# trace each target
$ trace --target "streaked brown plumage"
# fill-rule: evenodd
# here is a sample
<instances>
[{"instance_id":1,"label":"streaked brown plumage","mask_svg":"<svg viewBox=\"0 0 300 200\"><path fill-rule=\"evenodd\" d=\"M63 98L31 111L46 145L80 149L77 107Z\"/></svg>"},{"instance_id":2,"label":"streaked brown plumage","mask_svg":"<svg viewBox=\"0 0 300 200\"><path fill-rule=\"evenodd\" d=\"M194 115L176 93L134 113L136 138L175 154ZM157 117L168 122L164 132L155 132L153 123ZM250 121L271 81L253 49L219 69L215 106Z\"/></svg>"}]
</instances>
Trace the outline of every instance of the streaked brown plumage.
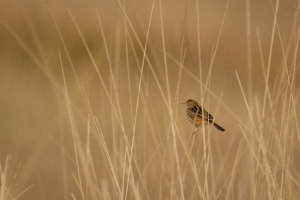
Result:
<instances>
[{"instance_id":1,"label":"streaked brown plumage","mask_svg":"<svg viewBox=\"0 0 300 200\"><path fill-rule=\"evenodd\" d=\"M214 122L213 117L201 106L195 101L191 99L190 99L183 103L186 107L186 116L188 120L198 128L200 126L209 124L213 124L217 129L221 131L225 131L226 130Z\"/></svg>"}]
</instances>

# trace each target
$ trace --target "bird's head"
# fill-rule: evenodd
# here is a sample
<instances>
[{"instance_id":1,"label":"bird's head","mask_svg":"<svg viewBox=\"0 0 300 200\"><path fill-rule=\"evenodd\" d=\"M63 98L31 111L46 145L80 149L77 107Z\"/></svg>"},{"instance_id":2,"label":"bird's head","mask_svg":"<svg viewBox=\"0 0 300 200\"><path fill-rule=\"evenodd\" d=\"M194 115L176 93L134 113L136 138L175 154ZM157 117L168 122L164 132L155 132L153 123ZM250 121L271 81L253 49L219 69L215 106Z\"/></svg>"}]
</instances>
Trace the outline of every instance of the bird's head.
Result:
<instances>
[{"instance_id":1,"label":"bird's head","mask_svg":"<svg viewBox=\"0 0 300 200\"><path fill-rule=\"evenodd\" d=\"M184 104L186 107L187 108L192 107L200 104L197 103L197 102L191 99L187 100L186 102L180 104Z\"/></svg>"}]
</instances>

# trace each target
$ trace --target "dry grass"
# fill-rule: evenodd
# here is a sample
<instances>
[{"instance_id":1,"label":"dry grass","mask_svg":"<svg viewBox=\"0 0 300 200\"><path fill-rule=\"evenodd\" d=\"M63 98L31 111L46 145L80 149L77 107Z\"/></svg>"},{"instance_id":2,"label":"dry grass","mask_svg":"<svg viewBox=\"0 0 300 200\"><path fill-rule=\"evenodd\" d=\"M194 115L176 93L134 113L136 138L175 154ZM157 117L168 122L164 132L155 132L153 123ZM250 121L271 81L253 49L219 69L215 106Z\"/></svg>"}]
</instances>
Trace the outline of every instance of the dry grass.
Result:
<instances>
[{"instance_id":1,"label":"dry grass","mask_svg":"<svg viewBox=\"0 0 300 200\"><path fill-rule=\"evenodd\" d=\"M1 27L0 82L1 102L0 170L1 176L0 199L210 199L300 199L300 171L299 88L298 50L299 38L299 5L297 1L197 1L135 1L112 1L70 2L56 1L42 2L2 2ZM223 133L209 126L199 128L197 140L192 135L194 128L185 117L185 108L179 104L191 98L197 100L215 117L216 122L227 130Z\"/></svg>"}]
</instances>

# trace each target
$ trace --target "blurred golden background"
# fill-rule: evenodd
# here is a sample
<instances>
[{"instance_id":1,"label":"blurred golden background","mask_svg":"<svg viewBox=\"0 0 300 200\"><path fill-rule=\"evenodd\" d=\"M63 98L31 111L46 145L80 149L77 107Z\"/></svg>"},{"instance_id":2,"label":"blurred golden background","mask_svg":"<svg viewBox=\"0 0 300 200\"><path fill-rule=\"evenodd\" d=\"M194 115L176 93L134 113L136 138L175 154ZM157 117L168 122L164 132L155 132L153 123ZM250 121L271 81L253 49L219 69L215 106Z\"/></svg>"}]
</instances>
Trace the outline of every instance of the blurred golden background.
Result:
<instances>
[{"instance_id":1,"label":"blurred golden background","mask_svg":"<svg viewBox=\"0 0 300 200\"><path fill-rule=\"evenodd\" d=\"M197 1L169 0L148 1L144 0L84 1L13 1L0 1L1 24L0 29L0 110L0 156L2 176L2 199L14 199L21 193L20 199L225 199L298 199L300 186L299 137L298 121L299 113L299 70L292 74L298 63L299 3L295 0L280 1L276 12L277 0L238 1L199 0L197 9ZM193 126L185 117L185 107L180 103L192 98L199 102L204 97L204 106L227 131L223 132L205 127L206 137L199 128L197 140L192 140ZM252 113L250 117L236 73L237 72ZM201 96L200 78L205 85L209 83L205 95ZM268 83L270 94L265 102L266 81L269 67ZM68 95L66 96L61 65L63 66ZM5 171L5 161L10 155L9 168ZM269 169L273 176L264 178ZM143 50L147 40L146 59ZM263 121L261 116L271 110ZM199 171L196 176L193 170L194 166ZM264 138L266 142L264 146L259 138ZM248 137L250 144L243 134L242 129ZM276 13L277 18L274 29L274 18ZM209 146L204 153L204 144ZM142 79L139 87L142 66ZM247 26L250 34L247 38ZM190 162L194 158L195 166ZM99 20L104 34L104 40ZM201 59L201 74L199 65Z\"/></svg>"}]
</instances>

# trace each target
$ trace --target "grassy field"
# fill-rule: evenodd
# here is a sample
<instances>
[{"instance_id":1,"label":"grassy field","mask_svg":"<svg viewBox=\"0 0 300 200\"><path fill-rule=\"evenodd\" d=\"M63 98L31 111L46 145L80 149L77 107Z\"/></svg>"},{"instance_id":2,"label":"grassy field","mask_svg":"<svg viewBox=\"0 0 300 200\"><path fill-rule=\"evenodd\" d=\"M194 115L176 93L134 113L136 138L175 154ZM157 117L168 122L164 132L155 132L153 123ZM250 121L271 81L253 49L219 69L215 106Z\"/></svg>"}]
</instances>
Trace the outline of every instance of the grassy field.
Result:
<instances>
[{"instance_id":1,"label":"grassy field","mask_svg":"<svg viewBox=\"0 0 300 200\"><path fill-rule=\"evenodd\" d=\"M299 80L300 76L298 51L300 23L300 3L295 0L282 1L274 0L239 1L201 0L147 0L55 1L30 1L0 1L0 110L0 151L1 173L0 200L19 199L141 199L145 200L186 199L216 199L223 200L244 199L295 200L300 198L300 179ZM212 126L199 127L197 138L193 137L194 127L185 117L185 108L181 103L193 98L206 108L226 131L222 133Z\"/></svg>"}]
</instances>

